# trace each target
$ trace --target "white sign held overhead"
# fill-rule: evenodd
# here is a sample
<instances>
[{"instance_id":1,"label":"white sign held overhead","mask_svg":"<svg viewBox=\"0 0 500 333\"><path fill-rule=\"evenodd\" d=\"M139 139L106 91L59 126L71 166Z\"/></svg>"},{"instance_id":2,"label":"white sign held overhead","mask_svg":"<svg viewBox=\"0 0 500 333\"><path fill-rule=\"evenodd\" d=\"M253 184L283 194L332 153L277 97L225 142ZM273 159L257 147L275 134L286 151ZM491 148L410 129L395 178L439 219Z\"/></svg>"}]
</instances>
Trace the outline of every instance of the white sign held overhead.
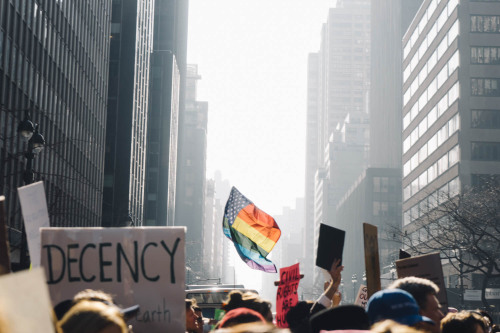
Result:
<instances>
[{"instance_id":1,"label":"white sign held overhead","mask_svg":"<svg viewBox=\"0 0 500 333\"><path fill-rule=\"evenodd\" d=\"M52 307L50 303L49 295L45 281L43 269L37 268L29 271L25 270L17 273L7 274L0 277L0 319L3 325L2 328L6 328L8 332L15 333L35 332L46 333L54 333L54 326L52 320Z\"/></svg>"},{"instance_id":2,"label":"white sign held overhead","mask_svg":"<svg viewBox=\"0 0 500 333\"><path fill-rule=\"evenodd\" d=\"M139 305L141 310L130 322L134 328L134 332L184 332L185 320L185 227L136 227L134 228L47 228L41 230L42 240L42 265L45 269L47 281L53 305L71 298L78 292L87 288L102 290L115 296L116 303L123 307Z\"/></svg>"},{"instance_id":3,"label":"white sign held overhead","mask_svg":"<svg viewBox=\"0 0 500 333\"><path fill-rule=\"evenodd\" d=\"M360 307L366 308L366 305L368 301L368 291L367 286L363 285L361 285L358 291L354 304L357 305L362 306Z\"/></svg>"},{"instance_id":4,"label":"white sign held overhead","mask_svg":"<svg viewBox=\"0 0 500 333\"><path fill-rule=\"evenodd\" d=\"M35 183L18 188L18 193L20 201L28 245L32 267L40 267L40 228L50 227L46 199L43 182L37 182Z\"/></svg>"}]
</instances>

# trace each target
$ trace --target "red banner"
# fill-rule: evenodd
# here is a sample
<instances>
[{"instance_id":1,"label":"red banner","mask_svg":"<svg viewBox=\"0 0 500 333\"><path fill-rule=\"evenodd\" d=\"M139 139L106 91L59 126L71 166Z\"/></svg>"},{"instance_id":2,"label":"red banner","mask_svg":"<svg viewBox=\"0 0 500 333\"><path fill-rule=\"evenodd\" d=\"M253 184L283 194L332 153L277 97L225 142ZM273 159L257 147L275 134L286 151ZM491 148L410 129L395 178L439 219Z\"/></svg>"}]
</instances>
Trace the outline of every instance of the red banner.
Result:
<instances>
[{"instance_id":1,"label":"red banner","mask_svg":"<svg viewBox=\"0 0 500 333\"><path fill-rule=\"evenodd\" d=\"M300 279L300 274L299 263L288 267L280 268L280 279L277 292L276 303L276 325L281 328L285 328L289 327L286 321L285 316L288 312L290 308L296 305L298 301L297 291Z\"/></svg>"}]
</instances>

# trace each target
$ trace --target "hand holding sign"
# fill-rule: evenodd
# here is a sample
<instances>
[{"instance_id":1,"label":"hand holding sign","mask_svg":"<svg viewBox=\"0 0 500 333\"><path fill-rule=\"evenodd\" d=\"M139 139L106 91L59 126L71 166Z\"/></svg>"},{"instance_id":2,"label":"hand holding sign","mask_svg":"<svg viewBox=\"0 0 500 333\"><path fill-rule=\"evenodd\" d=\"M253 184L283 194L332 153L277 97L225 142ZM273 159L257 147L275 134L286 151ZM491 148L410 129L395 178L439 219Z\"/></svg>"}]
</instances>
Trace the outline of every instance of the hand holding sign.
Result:
<instances>
[{"instance_id":1,"label":"hand holding sign","mask_svg":"<svg viewBox=\"0 0 500 333\"><path fill-rule=\"evenodd\" d=\"M330 285L329 286L326 290L324 295L332 301L337 291L341 281L341 271L343 270L344 266L340 265L340 259L335 259L330 269L329 273L331 277Z\"/></svg>"}]
</instances>

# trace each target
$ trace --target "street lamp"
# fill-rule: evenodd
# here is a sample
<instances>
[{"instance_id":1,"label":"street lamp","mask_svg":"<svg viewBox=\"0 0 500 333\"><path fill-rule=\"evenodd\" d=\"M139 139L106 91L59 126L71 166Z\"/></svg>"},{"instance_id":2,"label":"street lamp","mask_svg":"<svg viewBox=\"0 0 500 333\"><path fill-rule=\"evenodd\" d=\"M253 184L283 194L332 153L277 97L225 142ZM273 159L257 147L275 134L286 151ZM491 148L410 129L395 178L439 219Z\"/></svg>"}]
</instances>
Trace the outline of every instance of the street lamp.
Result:
<instances>
[{"instance_id":1,"label":"street lamp","mask_svg":"<svg viewBox=\"0 0 500 333\"><path fill-rule=\"evenodd\" d=\"M28 141L33 136L35 129L34 125L30 118L28 111L25 111L25 115L24 120L19 123L17 130L21 137L24 141Z\"/></svg>"},{"instance_id":2,"label":"street lamp","mask_svg":"<svg viewBox=\"0 0 500 333\"><path fill-rule=\"evenodd\" d=\"M45 145L44 137L38 132L38 124L33 125L29 117L28 113L26 113L25 118L18 126L18 132L23 139L28 141L28 148L24 155L26 159L26 166L23 175L23 180L26 186L27 185L34 183L33 160L36 155L42 151ZM22 237L21 242L20 265L22 269L28 268L29 264L28 259L26 254L27 250L27 245L26 232L24 222L21 226Z\"/></svg>"}]
</instances>

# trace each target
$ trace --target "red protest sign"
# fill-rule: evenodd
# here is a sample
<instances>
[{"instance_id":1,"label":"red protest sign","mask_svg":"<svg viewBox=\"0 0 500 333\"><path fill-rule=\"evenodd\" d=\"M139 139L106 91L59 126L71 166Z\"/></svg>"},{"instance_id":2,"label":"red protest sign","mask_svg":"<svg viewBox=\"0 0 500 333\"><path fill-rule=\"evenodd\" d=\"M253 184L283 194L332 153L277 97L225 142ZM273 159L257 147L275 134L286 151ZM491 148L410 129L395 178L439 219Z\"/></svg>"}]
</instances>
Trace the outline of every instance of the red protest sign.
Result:
<instances>
[{"instance_id":1,"label":"red protest sign","mask_svg":"<svg viewBox=\"0 0 500 333\"><path fill-rule=\"evenodd\" d=\"M288 267L280 268L280 279L278 288L277 292L276 303L276 324L278 327L285 328L289 327L286 321L285 316L290 309L297 304L298 300L297 290L301 276L300 275L299 263Z\"/></svg>"}]
</instances>

